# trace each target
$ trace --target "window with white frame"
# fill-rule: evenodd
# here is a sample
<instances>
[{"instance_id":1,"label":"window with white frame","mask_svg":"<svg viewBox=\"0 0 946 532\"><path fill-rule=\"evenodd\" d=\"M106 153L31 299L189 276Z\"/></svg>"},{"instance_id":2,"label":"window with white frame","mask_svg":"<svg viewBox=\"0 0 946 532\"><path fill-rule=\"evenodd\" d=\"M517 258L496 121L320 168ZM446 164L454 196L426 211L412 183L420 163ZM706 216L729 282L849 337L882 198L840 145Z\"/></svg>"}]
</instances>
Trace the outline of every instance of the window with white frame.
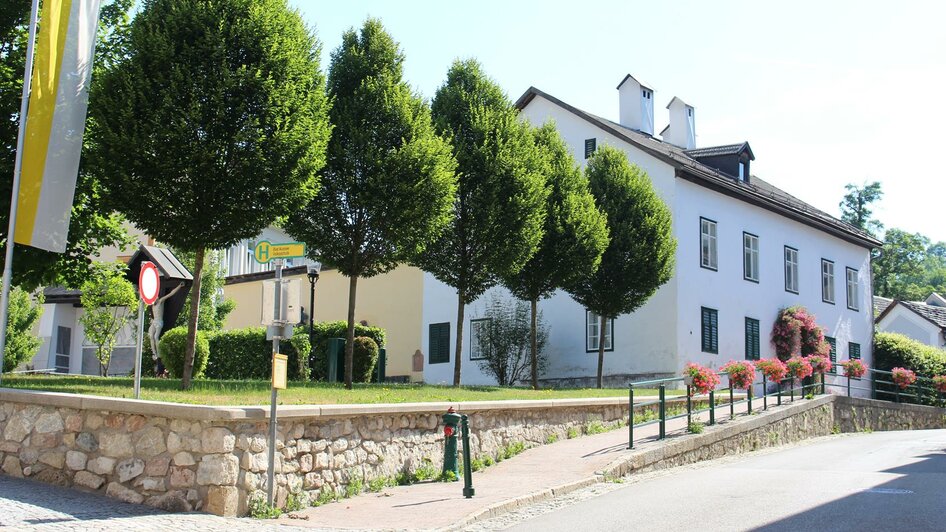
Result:
<instances>
[{"instance_id":1,"label":"window with white frame","mask_svg":"<svg viewBox=\"0 0 946 532\"><path fill-rule=\"evenodd\" d=\"M700 223L701 245L701 267L713 270L717 270L718 265L717 258L717 224L715 221L700 217Z\"/></svg>"},{"instance_id":2,"label":"window with white frame","mask_svg":"<svg viewBox=\"0 0 946 532\"><path fill-rule=\"evenodd\" d=\"M476 360L483 359L488 356L488 345L485 345L489 331L489 327L491 322L491 318L482 318L480 319L472 319L470 322L470 360Z\"/></svg>"},{"instance_id":3,"label":"window with white frame","mask_svg":"<svg viewBox=\"0 0 946 532\"><path fill-rule=\"evenodd\" d=\"M784 251L785 290L795 294L799 293L799 273L798 250L789 246L785 246Z\"/></svg>"},{"instance_id":4,"label":"window with white frame","mask_svg":"<svg viewBox=\"0 0 946 532\"><path fill-rule=\"evenodd\" d=\"M852 310L859 311L859 289L858 270L848 268L846 269L847 303L847 307Z\"/></svg>"},{"instance_id":5,"label":"window with white frame","mask_svg":"<svg viewBox=\"0 0 946 532\"><path fill-rule=\"evenodd\" d=\"M834 262L823 258L821 262L822 276L822 296L823 302L834 304L835 302L835 287Z\"/></svg>"},{"instance_id":6,"label":"window with white frame","mask_svg":"<svg viewBox=\"0 0 946 532\"><path fill-rule=\"evenodd\" d=\"M596 352L599 350L600 330L601 321L599 316L594 312L586 310L586 352ZM613 351L613 329L614 319L605 320L604 341L604 351Z\"/></svg>"},{"instance_id":7,"label":"window with white frame","mask_svg":"<svg viewBox=\"0 0 946 532\"><path fill-rule=\"evenodd\" d=\"M759 282L759 237L750 233L744 232L744 279L756 282Z\"/></svg>"}]
</instances>

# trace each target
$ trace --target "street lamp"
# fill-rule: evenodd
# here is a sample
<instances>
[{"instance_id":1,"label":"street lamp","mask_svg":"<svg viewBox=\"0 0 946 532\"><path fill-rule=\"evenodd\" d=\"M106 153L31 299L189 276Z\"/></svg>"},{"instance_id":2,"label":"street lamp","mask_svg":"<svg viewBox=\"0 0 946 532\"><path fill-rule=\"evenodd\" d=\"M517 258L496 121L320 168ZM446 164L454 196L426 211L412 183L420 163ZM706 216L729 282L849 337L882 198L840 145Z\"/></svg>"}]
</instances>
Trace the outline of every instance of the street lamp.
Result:
<instances>
[{"instance_id":1,"label":"street lamp","mask_svg":"<svg viewBox=\"0 0 946 532\"><path fill-rule=\"evenodd\" d=\"M309 319L309 340L310 344L309 365L312 368L314 361L312 360L314 351L313 339L314 333L314 295L315 285L319 278L322 264L316 261L307 265L307 275L310 282L310 296Z\"/></svg>"}]
</instances>

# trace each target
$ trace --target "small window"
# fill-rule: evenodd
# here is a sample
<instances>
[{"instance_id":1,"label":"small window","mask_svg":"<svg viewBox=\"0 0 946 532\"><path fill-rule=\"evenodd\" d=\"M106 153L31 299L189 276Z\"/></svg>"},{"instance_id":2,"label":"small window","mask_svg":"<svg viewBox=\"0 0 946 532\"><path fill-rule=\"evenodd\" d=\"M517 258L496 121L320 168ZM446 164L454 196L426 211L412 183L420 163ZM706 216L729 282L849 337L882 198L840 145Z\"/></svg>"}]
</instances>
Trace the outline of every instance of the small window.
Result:
<instances>
[{"instance_id":1,"label":"small window","mask_svg":"<svg viewBox=\"0 0 946 532\"><path fill-rule=\"evenodd\" d=\"M822 296L823 302L833 304L835 303L835 292L834 269L834 262L823 258L821 262L822 268Z\"/></svg>"},{"instance_id":2,"label":"small window","mask_svg":"<svg viewBox=\"0 0 946 532\"><path fill-rule=\"evenodd\" d=\"M799 294L798 251L798 250L785 245L784 251L785 267L785 290L792 293Z\"/></svg>"},{"instance_id":3,"label":"small window","mask_svg":"<svg viewBox=\"0 0 946 532\"><path fill-rule=\"evenodd\" d=\"M450 352L450 322L429 324L429 355L428 353L429 364L447 363L450 359L449 350Z\"/></svg>"},{"instance_id":4,"label":"small window","mask_svg":"<svg viewBox=\"0 0 946 532\"><path fill-rule=\"evenodd\" d=\"M715 309L701 307L701 350L704 352L718 354L718 311Z\"/></svg>"},{"instance_id":5,"label":"small window","mask_svg":"<svg viewBox=\"0 0 946 532\"><path fill-rule=\"evenodd\" d=\"M846 268L847 306L850 310L859 311L859 288L858 271L851 268Z\"/></svg>"},{"instance_id":6,"label":"small window","mask_svg":"<svg viewBox=\"0 0 946 532\"><path fill-rule=\"evenodd\" d=\"M746 345L745 350L745 358L748 360L760 360L760 324L759 320L747 317L745 320L745 341Z\"/></svg>"},{"instance_id":7,"label":"small window","mask_svg":"<svg viewBox=\"0 0 946 532\"><path fill-rule=\"evenodd\" d=\"M470 360L479 360L487 358L489 352L484 352L483 340L489 332L489 327L491 323L491 318L482 318L480 319L474 319L470 321Z\"/></svg>"},{"instance_id":8,"label":"small window","mask_svg":"<svg viewBox=\"0 0 946 532\"><path fill-rule=\"evenodd\" d=\"M687 108L687 115L690 117L692 117L693 113L693 109L691 108Z\"/></svg>"},{"instance_id":9,"label":"small window","mask_svg":"<svg viewBox=\"0 0 946 532\"><path fill-rule=\"evenodd\" d=\"M759 236L744 232L744 279L759 283Z\"/></svg>"},{"instance_id":10,"label":"small window","mask_svg":"<svg viewBox=\"0 0 946 532\"><path fill-rule=\"evenodd\" d=\"M849 359L853 360L857 359L857 360L861 359L861 347L859 343L849 342Z\"/></svg>"},{"instance_id":11,"label":"small window","mask_svg":"<svg viewBox=\"0 0 946 532\"><path fill-rule=\"evenodd\" d=\"M599 350L600 326L600 317L593 312L586 310L586 352L596 352ZM613 332L614 318L605 321L604 342L604 351L613 351Z\"/></svg>"},{"instance_id":12,"label":"small window","mask_svg":"<svg viewBox=\"0 0 946 532\"><path fill-rule=\"evenodd\" d=\"M832 368L829 373L833 374L837 374L837 343L835 338L829 337L825 337L826 342L829 344L830 348L829 354L829 358L832 364Z\"/></svg>"},{"instance_id":13,"label":"small window","mask_svg":"<svg viewBox=\"0 0 946 532\"><path fill-rule=\"evenodd\" d=\"M701 267L713 270L717 270L717 222L701 217L700 220L701 246Z\"/></svg>"},{"instance_id":14,"label":"small window","mask_svg":"<svg viewBox=\"0 0 946 532\"><path fill-rule=\"evenodd\" d=\"M651 92L645 89L642 89L642 95L644 99L651 99Z\"/></svg>"},{"instance_id":15,"label":"small window","mask_svg":"<svg viewBox=\"0 0 946 532\"><path fill-rule=\"evenodd\" d=\"M584 152L585 159L590 158L592 154L596 151L596 138L590 138L585 140L584 147L585 154Z\"/></svg>"},{"instance_id":16,"label":"small window","mask_svg":"<svg viewBox=\"0 0 946 532\"><path fill-rule=\"evenodd\" d=\"M55 362L55 371L58 373L69 373L71 345L71 328L68 327L58 326L57 331Z\"/></svg>"},{"instance_id":17,"label":"small window","mask_svg":"<svg viewBox=\"0 0 946 532\"><path fill-rule=\"evenodd\" d=\"M746 164L743 160L738 163L738 178L742 181L746 181L748 176L747 177L746 168Z\"/></svg>"}]
</instances>

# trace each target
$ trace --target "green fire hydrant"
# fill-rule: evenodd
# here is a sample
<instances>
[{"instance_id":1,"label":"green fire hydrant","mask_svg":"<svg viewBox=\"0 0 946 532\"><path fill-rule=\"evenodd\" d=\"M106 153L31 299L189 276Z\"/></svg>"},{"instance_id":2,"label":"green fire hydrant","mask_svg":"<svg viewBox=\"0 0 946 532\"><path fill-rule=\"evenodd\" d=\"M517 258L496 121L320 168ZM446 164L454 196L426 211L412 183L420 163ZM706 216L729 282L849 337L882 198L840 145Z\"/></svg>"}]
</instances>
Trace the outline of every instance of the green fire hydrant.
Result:
<instances>
[{"instance_id":1,"label":"green fire hydrant","mask_svg":"<svg viewBox=\"0 0 946 532\"><path fill-rule=\"evenodd\" d=\"M444 424L445 450L442 473L445 477L448 471L453 473L455 479L459 479L460 475L458 464L458 443L457 439L458 433L458 426L462 418L460 414L457 414L454 408L450 407L447 412L442 417Z\"/></svg>"}]
</instances>

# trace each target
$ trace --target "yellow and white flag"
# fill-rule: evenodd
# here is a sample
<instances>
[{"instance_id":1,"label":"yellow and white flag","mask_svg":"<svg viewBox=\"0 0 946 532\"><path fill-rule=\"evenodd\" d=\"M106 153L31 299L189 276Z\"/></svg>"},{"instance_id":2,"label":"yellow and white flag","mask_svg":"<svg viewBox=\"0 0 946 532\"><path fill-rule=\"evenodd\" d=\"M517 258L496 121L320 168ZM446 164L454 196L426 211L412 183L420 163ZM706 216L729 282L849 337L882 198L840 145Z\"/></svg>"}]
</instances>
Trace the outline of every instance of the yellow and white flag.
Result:
<instances>
[{"instance_id":1,"label":"yellow and white flag","mask_svg":"<svg viewBox=\"0 0 946 532\"><path fill-rule=\"evenodd\" d=\"M85 124L100 0L44 0L40 19L23 151L14 242L60 253L65 251Z\"/></svg>"}]
</instances>

